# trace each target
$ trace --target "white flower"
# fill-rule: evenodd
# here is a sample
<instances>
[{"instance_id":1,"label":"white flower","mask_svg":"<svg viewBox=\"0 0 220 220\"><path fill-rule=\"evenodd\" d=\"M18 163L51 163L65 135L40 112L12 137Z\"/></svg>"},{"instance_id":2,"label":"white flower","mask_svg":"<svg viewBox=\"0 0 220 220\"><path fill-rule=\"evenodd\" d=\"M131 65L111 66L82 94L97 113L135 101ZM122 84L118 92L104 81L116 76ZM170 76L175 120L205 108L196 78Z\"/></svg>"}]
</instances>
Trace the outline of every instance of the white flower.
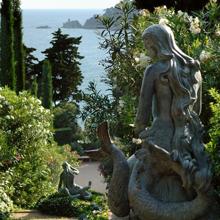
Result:
<instances>
[{"instance_id":1,"label":"white flower","mask_svg":"<svg viewBox=\"0 0 220 220\"><path fill-rule=\"evenodd\" d=\"M194 21L193 20L193 17L192 16L188 16L189 23L190 22Z\"/></svg>"},{"instance_id":2,"label":"white flower","mask_svg":"<svg viewBox=\"0 0 220 220\"><path fill-rule=\"evenodd\" d=\"M215 35L218 37L220 37L220 27L219 25L215 31Z\"/></svg>"},{"instance_id":3,"label":"white flower","mask_svg":"<svg viewBox=\"0 0 220 220\"><path fill-rule=\"evenodd\" d=\"M184 21L187 22L192 22L193 21L193 17L188 15L188 13L186 12L182 12L180 9L177 13L179 17L183 17Z\"/></svg>"},{"instance_id":4,"label":"white flower","mask_svg":"<svg viewBox=\"0 0 220 220\"><path fill-rule=\"evenodd\" d=\"M198 27L191 26L190 29L190 31L194 34L199 34L201 31L202 30Z\"/></svg>"},{"instance_id":5,"label":"white flower","mask_svg":"<svg viewBox=\"0 0 220 220\"><path fill-rule=\"evenodd\" d=\"M139 62L141 64L138 64L142 67L146 67L146 66L151 60L151 58L150 57L145 55L146 54L141 53L140 55Z\"/></svg>"},{"instance_id":6,"label":"white flower","mask_svg":"<svg viewBox=\"0 0 220 220\"><path fill-rule=\"evenodd\" d=\"M140 62L140 58L138 57L136 57L134 58L136 63L139 63Z\"/></svg>"},{"instance_id":7,"label":"white flower","mask_svg":"<svg viewBox=\"0 0 220 220\"><path fill-rule=\"evenodd\" d=\"M193 34L197 34L201 32L200 23L199 19L198 18L197 16L196 18L194 18L191 22L190 26L190 30Z\"/></svg>"},{"instance_id":8,"label":"white flower","mask_svg":"<svg viewBox=\"0 0 220 220\"><path fill-rule=\"evenodd\" d=\"M10 119L11 119L10 115L6 115L5 118L9 120Z\"/></svg>"},{"instance_id":9,"label":"white flower","mask_svg":"<svg viewBox=\"0 0 220 220\"><path fill-rule=\"evenodd\" d=\"M184 15L184 14L185 13L180 10L178 10L177 15L180 17Z\"/></svg>"},{"instance_id":10,"label":"white flower","mask_svg":"<svg viewBox=\"0 0 220 220\"><path fill-rule=\"evenodd\" d=\"M200 22L198 17L195 17L194 22L195 24L199 25Z\"/></svg>"},{"instance_id":11,"label":"white flower","mask_svg":"<svg viewBox=\"0 0 220 220\"><path fill-rule=\"evenodd\" d=\"M35 99L37 104L40 104L41 106L42 103L40 99Z\"/></svg>"},{"instance_id":12,"label":"white flower","mask_svg":"<svg viewBox=\"0 0 220 220\"><path fill-rule=\"evenodd\" d=\"M220 37L220 30L217 30L215 33L216 36L219 37Z\"/></svg>"},{"instance_id":13,"label":"white flower","mask_svg":"<svg viewBox=\"0 0 220 220\"><path fill-rule=\"evenodd\" d=\"M114 77L112 78L115 83L117 81L117 77Z\"/></svg>"},{"instance_id":14,"label":"white flower","mask_svg":"<svg viewBox=\"0 0 220 220\"><path fill-rule=\"evenodd\" d=\"M123 100L119 100L119 105L122 109L124 106L125 102Z\"/></svg>"},{"instance_id":15,"label":"white flower","mask_svg":"<svg viewBox=\"0 0 220 220\"><path fill-rule=\"evenodd\" d=\"M141 10L139 13L140 15L145 17L146 16L147 16L149 12L145 9Z\"/></svg>"},{"instance_id":16,"label":"white flower","mask_svg":"<svg viewBox=\"0 0 220 220\"><path fill-rule=\"evenodd\" d=\"M132 142L135 144L140 145L142 142L142 140L138 138L139 139L133 138L132 137Z\"/></svg>"},{"instance_id":17,"label":"white flower","mask_svg":"<svg viewBox=\"0 0 220 220\"><path fill-rule=\"evenodd\" d=\"M169 21L165 18L160 18L159 23L161 25L165 25L169 24Z\"/></svg>"},{"instance_id":18,"label":"white flower","mask_svg":"<svg viewBox=\"0 0 220 220\"><path fill-rule=\"evenodd\" d=\"M200 55L199 57L200 61L204 63L206 61L211 58L211 53L207 52L208 51L203 50Z\"/></svg>"}]
</instances>

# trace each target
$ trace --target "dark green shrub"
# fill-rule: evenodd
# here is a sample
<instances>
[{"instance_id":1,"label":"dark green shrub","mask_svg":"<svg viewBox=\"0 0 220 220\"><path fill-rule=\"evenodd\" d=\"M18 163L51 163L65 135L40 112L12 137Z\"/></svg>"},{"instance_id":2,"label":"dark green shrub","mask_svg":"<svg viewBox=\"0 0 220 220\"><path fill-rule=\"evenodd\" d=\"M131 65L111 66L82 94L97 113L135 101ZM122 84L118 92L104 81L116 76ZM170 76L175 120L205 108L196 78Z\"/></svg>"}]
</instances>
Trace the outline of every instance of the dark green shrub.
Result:
<instances>
[{"instance_id":1,"label":"dark green shrub","mask_svg":"<svg viewBox=\"0 0 220 220\"><path fill-rule=\"evenodd\" d=\"M74 143L75 142L81 138L81 130L78 124L77 123L77 116L79 112L78 113L79 110L76 104L74 103L63 102L58 106L53 109L54 119L53 123L55 130L55 136L54 134L55 139L59 145L70 144Z\"/></svg>"},{"instance_id":2,"label":"dark green shrub","mask_svg":"<svg viewBox=\"0 0 220 220\"><path fill-rule=\"evenodd\" d=\"M82 200L78 199L71 199L68 195L61 193L55 193L45 198L40 199L37 205L37 208L44 213L54 215L61 216L74 217L78 217L79 219L83 216L91 220L93 219L99 220L97 219L102 220L107 219L108 213L105 197L101 194L93 192L92 191L92 196L91 200L87 201Z\"/></svg>"}]
</instances>

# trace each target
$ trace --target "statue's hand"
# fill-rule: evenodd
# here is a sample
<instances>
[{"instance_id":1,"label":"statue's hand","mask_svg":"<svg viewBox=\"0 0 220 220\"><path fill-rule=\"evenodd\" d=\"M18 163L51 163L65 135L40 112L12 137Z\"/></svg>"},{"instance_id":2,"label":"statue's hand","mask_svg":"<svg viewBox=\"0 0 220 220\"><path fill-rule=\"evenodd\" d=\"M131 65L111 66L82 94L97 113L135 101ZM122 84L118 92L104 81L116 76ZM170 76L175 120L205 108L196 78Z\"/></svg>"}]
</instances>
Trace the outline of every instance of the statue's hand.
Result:
<instances>
[{"instance_id":1,"label":"statue's hand","mask_svg":"<svg viewBox=\"0 0 220 220\"><path fill-rule=\"evenodd\" d=\"M182 155L178 150L173 150L171 154L171 159L176 162L180 163L181 165L187 172L192 173L193 173L198 169L196 160L192 158L189 154Z\"/></svg>"},{"instance_id":2,"label":"statue's hand","mask_svg":"<svg viewBox=\"0 0 220 220\"><path fill-rule=\"evenodd\" d=\"M194 174L198 168L197 164L195 159L194 159L189 155L187 154L183 155L177 150L173 150L171 154L171 159L176 162L180 164L182 168L183 169L181 173L181 177L183 182L183 187L187 189L191 188L193 185Z\"/></svg>"}]
</instances>

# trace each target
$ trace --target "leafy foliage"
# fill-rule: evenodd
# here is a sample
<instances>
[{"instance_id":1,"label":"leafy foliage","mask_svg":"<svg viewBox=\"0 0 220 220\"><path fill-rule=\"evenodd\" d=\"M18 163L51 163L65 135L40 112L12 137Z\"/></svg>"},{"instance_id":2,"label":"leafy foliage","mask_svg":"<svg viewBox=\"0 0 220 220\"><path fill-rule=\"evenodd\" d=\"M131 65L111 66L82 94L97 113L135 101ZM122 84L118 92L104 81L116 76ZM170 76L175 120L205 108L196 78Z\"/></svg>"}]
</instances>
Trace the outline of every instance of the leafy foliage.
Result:
<instances>
[{"instance_id":1,"label":"leafy foliage","mask_svg":"<svg viewBox=\"0 0 220 220\"><path fill-rule=\"evenodd\" d=\"M106 198L101 194L93 192L92 191L92 196L91 200L87 201L82 200L78 199L71 199L68 195L60 193L56 193L51 195L46 198L43 198L39 200L37 207L39 210L47 214L57 215L58 216L77 217L80 219L84 219L86 218L92 220L103 220L108 219L108 211L106 202Z\"/></svg>"},{"instance_id":2,"label":"leafy foliage","mask_svg":"<svg viewBox=\"0 0 220 220\"><path fill-rule=\"evenodd\" d=\"M207 146L207 149L211 156L213 165L214 177L214 182L215 186L219 192L219 198L220 196L220 187L219 189L220 181L220 96L219 92L215 89L211 89L210 91L210 95L212 96L214 100L215 101L211 103L212 116L210 120L211 126L209 133L210 135L210 139L211 139Z\"/></svg>"},{"instance_id":3,"label":"leafy foliage","mask_svg":"<svg viewBox=\"0 0 220 220\"><path fill-rule=\"evenodd\" d=\"M81 130L77 122L77 116L79 112L77 105L74 103L63 102L58 106L53 109L54 119L53 126L54 124L55 134L55 139L59 145L67 144L71 144L75 142L81 138Z\"/></svg>"},{"instance_id":4,"label":"leafy foliage","mask_svg":"<svg viewBox=\"0 0 220 220\"><path fill-rule=\"evenodd\" d=\"M213 112L212 118L211 118L210 122L212 126L212 128L210 130L210 134L212 142L213 143L217 146L220 146L220 113L220 96L219 92L215 89L214 88L210 90L210 95L214 98L214 102L210 103L212 112Z\"/></svg>"},{"instance_id":5,"label":"leafy foliage","mask_svg":"<svg viewBox=\"0 0 220 220\"><path fill-rule=\"evenodd\" d=\"M131 141L133 136L133 128L129 125L134 123L133 122L135 116L139 93L143 72L145 67L136 64L135 60L137 48L136 41L138 42L136 34L132 25L137 13L133 5L130 1L120 2L116 7L119 12L118 17L98 17L105 27L100 36L101 40L100 47L107 51L108 57L102 61L102 63L106 70L107 74L105 81L112 89L112 98L105 97L96 98L100 95L93 89L89 86L90 98L94 97L92 102L88 98L84 100L87 104L87 109L91 114L87 117L86 130L89 130L98 124L97 119L100 121L109 120L111 125L110 127L112 134L120 138L128 147L132 145ZM94 99L99 100L95 103ZM104 100L100 102L100 98ZM105 101L109 99L109 101Z\"/></svg>"},{"instance_id":6,"label":"leafy foliage","mask_svg":"<svg viewBox=\"0 0 220 220\"><path fill-rule=\"evenodd\" d=\"M87 137L93 143L97 142L96 132L97 126L98 125L102 122L106 120L110 121L109 122L109 123L114 122L116 112L114 110L114 106L117 105L117 104L114 99L115 98L110 95L105 95L101 94L101 91L97 91L96 85L94 82L90 82L86 92L83 93L83 103L84 101L83 108L81 114L83 120L87 120L85 122L85 133Z\"/></svg>"}]
</instances>

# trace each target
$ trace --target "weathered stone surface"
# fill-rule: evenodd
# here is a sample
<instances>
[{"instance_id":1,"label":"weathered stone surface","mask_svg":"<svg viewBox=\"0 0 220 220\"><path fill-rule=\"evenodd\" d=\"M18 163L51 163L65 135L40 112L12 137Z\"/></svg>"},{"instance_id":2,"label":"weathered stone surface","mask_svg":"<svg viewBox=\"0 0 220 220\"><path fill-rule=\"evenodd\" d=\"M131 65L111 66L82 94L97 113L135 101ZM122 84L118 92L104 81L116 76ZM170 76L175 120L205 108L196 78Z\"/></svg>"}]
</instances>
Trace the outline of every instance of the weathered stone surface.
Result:
<instances>
[{"instance_id":1,"label":"weathered stone surface","mask_svg":"<svg viewBox=\"0 0 220 220\"><path fill-rule=\"evenodd\" d=\"M61 192L65 193L71 197L72 198L90 199L92 195L91 194L91 193L87 191L91 186L91 182L89 182L88 186L84 187L80 186L75 183L75 175L79 175L79 171L66 162L62 163L63 171L60 175L60 179L58 187L58 191Z\"/></svg>"}]
</instances>

